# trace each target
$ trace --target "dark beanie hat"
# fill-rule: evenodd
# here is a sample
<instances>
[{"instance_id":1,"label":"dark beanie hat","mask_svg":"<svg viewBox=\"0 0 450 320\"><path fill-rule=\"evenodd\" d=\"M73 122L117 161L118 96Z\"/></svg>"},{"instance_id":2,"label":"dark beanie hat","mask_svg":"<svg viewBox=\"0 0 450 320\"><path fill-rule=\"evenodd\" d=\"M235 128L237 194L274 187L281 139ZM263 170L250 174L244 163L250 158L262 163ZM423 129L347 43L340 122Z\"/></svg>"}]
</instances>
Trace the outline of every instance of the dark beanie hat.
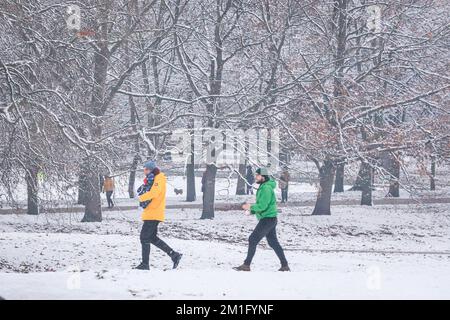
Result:
<instances>
[{"instance_id":1,"label":"dark beanie hat","mask_svg":"<svg viewBox=\"0 0 450 320\"><path fill-rule=\"evenodd\" d=\"M257 174L265 176L269 176L269 173L267 168L263 167L259 168L256 171Z\"/></svg>"}]
</instances>

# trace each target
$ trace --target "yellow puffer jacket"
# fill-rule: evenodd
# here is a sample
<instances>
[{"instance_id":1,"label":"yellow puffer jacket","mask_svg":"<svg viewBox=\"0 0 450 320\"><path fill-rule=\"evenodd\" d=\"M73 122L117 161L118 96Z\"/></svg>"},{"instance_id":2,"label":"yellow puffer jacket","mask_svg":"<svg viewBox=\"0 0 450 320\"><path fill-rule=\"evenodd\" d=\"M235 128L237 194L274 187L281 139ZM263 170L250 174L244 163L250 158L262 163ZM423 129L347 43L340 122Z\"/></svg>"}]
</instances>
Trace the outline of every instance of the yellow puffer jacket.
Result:
<instances>
[{"instance_id":1,"label":"yellow puffer jacket","mask_svg":"<svg viewBox=\"0 0 450 320\"><path fill-rule=\"evenodd\" d=\"M140 202L151 200L150 204L145 208L141 216L142 220L153 220L164 221L165 217L166 191L166 176L161 172L155 176L154 182L150 190L139 197Z\"/></svg>"}]
</instances>

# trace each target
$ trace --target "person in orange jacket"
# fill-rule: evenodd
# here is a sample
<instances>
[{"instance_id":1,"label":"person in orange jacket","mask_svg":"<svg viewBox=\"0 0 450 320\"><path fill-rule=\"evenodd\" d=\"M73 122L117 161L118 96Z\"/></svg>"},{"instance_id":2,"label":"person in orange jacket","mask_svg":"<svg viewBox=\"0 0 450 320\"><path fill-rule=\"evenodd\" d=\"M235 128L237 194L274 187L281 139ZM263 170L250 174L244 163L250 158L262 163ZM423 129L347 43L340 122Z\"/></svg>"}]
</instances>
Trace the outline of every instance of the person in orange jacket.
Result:
<instances>
[{"instance_id":1,"label":"person in orange jacket","mask_svg":"<svg viewBox=\"0 0 450 320\"><path fill-rule=\"evenodd\" d=\"M154 245L169 255L173 263L173 269L177 268L182 256L182 254L175 251L157 236L158 229L158 225L165 220L166 186L166 177L156 165L155 161L147 161L144 165L144 173L145 177L144 182L153 181L150 190L139 196L140 203L147 202L141 216L143 223L140 235L140 239L142 250L142 262L134 269L145 270L149 270L150 243Z\"/></svg>"}]
</instances>

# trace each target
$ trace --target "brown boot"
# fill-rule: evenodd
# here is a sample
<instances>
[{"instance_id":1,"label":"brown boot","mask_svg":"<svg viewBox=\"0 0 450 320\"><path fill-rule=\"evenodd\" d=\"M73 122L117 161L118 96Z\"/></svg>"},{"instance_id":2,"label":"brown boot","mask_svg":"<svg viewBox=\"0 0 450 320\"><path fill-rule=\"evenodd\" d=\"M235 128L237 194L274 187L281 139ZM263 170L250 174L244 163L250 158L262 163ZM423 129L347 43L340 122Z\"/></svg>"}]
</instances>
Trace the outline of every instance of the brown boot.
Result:
<instances>
[{"instance_id":1,"label":"brown boot","mask_svg":"<svg viewBox=\"0 0 450 320\"><path fill-rule=\"evenodd\" d=\"M290 266L285 265L287 266L282 266L278 271L284 272L289 271L291 271L289 267Z\"/></svg>"},{"instance_id":2,"label":"brown boot","mask_svg":"<svg viewBox=\"0 0 450 320\"><path fill-rule=\"evenodd\" d=\"M241 264L243 265L237 267L233 267L234 270L239 271L251 271L250 268L250 266L245 264Z\"/></svg>"}]
</instances>

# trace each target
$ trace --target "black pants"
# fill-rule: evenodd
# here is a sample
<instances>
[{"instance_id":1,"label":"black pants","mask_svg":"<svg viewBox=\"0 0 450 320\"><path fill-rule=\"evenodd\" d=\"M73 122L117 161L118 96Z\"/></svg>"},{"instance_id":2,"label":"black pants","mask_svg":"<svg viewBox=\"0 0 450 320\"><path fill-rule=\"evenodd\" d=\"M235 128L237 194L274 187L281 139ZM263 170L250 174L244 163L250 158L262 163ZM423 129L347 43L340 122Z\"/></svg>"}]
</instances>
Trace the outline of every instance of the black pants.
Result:
<instances>
[{"instance_id":1,"label":"black pants","mask_svg":"<svg viewBox=\"0 0 450 320\"><path fill-rule=\"evenodd\" d=\"M288 188L284 188L286 189L281 189L282 202L287 202L288 200Z\"/></svg>"},{"instance_id":2,"label":"black pants","mask_svg":"<svg viewBox=\"0 0 450 320\"><path fill-rule=\"evenodd\" d=\"M172 257L174 252L166 243L157 236L158 229L158 225L161 221L151 220L145 220L141 230L140 236L140 240L142 248L142 263L149 265L150 248L150 244L154 245L163 251L167 254Z\"/></svg>"},{"instance_id":3,"label":"black pants","mask_svg":"<svg viewBox=\"0 0 450 320\"><path fill-rule=\"evenodd\" d=\"M249 194L253 195L253 186L251 185L246 184L246 194L249 195Z\"/></svg>"},{"instance_id":4,"label":"black pants","mask_svg":"<svg viewBox=\"0 0 450 320\"><path fill-rule=\"evenodd\" d=\"M113 191L106 191L106 195L107 199L108 207L114 207L114 203L112 199L112 197Z\"/></svg>"},{"instance_id":5,"label":"black pants","mask_svg":"<svg viewBox=\"0 0 450 320\"><path fill-rule=\"evenodd\" d=\"M288 264L282 248L278 241L276 233L277 217L273 218L265 218L261 219L250 236L249 239L249 244L247 257L244 262L246 265L250 265L255 253L258 244L265 236L267 240L270 247L274 250L278 257L280 261L282 266L287 266Z\"/></svg>"}]
</instances>

